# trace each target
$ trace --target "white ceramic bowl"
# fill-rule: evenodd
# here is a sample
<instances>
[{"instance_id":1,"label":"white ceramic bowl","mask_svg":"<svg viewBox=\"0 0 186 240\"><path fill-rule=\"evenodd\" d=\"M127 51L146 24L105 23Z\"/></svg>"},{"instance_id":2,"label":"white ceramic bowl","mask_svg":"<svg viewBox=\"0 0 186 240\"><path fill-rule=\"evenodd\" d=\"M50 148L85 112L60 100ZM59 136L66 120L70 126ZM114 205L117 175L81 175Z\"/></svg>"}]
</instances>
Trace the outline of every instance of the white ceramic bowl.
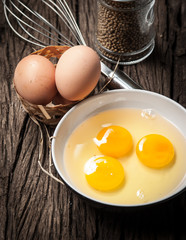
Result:
<instances>
[{"instance_id":1,"label":"white ceramic bowl","mask_svg":"<svg viewBox=\"0 0 186 240\"><path fill-rule=\"evenodd\" d=\"M86 198L95 202L108 205L120 207L131 207L143 205L147 205L159 202L174 196L186 189L186 173L182 180L174 190L168 195L156 201L138 205L120 205L103 202L96 200L89 196L82 193L77 189L75 184L73 184L69 178L68 174L65 169L64 164L64 159L62 158L66 142L69 137L74 129L81 123L85 120L94 115L100 112L111 109L116 108L131 108L152 109L167 119L175 125L182 133L186 140L186 110L181 105L170 99L162 95L148 91L142 90L127 90L123 89L121 90L114 90L103 93L89 98L83 101L75 106L70 110L65 115L58 124L55 130L54 135L55 138L52 141L52 155L54 164L59 174L64 182L73 190L77 193Z\"/></svg>"}]
</instances>

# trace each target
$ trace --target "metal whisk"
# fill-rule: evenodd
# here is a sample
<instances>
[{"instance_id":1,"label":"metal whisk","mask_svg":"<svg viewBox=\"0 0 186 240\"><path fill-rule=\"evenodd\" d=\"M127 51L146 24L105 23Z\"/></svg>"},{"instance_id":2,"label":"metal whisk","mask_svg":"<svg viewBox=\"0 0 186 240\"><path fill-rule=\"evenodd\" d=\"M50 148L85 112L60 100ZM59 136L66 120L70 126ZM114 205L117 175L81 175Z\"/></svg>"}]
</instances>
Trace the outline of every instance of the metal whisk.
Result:
<instances>
[{"instance_id":1,"label":"metal whisk","mask_svg":"<svg viewBox=\"0 0 186 240\"><path fill-rule=\"evenodd\" d=\"M51 10L51 14L53 14L57 22L57 18L63 23L63 27L69 30L70 34L70 37L65 36L60 29L61 25L59 23L59 29L46 19L43 15L38 12L38 9L33 9L29 8L28 4L24 3L20 0L15 1L9 0L10 1L2 0L4 7L4 13L7 21L12 30L21 38L26 41L37 46L42 47L53 44L58 45L66 45L70 46L77 45L86 45L85 41L74 17L66 1L64 0L56 0L55 2L51 0L41 0L40 3L41 4L40 9L41 10L47 7ZM110 88L141 89L141 86L134 82L131 78L121 71L117 69L118 70L113 71L106 66L102 61L101 63L101 69L102 73L108 77L112 77L112 81L110 83ZM44 41L42 40L44 37Z\"/></svg>"},{"instance_id":2,"label":"metal whisk","mask_svg":"<svg viewBox=\"0 0 186 240\"><path fill-rule=\"evenodd\" d=\"M42 36L51 40L57 44L65 44L71 46L75 44L61 33L56 27L37 11L24 4L22 1L18 0L16 2L3 0L4 6L4 11L6 19L9 25L16 34L23 39L31 43L41 47L46 47L47 43L40 40L39 37ZM57 0L57 3L51 0L41 0L41 8L46 6L50 8L59 18L61 20L64 22L66 27L68 27L72 35L75 39L77 43L82 45L86 45L85 41L68 5L67 5L66 1ZM31 38L29 39L20 34L21 29ZM11 14L14 18L10 18ZM38 37L34 36L38 33ZM15 21L15 19L17 23L17 27ZM13 21L13 24L10 22Z\"/></svg>"}]
</instances>

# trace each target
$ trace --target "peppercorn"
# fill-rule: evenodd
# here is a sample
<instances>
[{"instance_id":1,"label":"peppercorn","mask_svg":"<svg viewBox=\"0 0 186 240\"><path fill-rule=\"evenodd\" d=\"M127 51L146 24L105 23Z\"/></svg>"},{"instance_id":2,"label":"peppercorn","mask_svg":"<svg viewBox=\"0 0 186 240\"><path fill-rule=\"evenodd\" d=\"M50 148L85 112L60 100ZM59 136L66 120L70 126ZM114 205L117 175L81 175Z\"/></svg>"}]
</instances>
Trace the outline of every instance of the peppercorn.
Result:
<instances>
[{"instance_id":1,"label":"peppercorn","mask_svg":"<svg viewBox=\"0 0 186 240\"><path fill-rule=\"evenodd\" d=\"M154 23L154 19L153 8L155 0L137 0L122 2L117 2L110 0L97 0L97 18L96 41L96 47L99 54L112 62L116 62L120 59L120 64L129 64L136 63L142 60L148 56L152 51L154 47L154 39L155 35L153 21Z\"/></svg>"}]
</instances>

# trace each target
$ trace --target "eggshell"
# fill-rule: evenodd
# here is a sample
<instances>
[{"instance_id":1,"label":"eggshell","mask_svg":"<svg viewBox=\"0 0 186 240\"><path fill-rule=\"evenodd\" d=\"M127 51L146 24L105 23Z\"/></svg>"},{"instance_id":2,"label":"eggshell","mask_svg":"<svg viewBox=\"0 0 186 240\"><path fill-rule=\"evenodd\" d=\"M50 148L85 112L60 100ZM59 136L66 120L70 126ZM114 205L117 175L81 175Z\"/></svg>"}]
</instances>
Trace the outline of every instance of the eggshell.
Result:
<instances>
[{"instance_id":1,"label":"eggshell","mask_svg":"<svg viewBox=\"0 0 186 240\"><path fill-rule=\"evenodd\" d=\"M55 79L57 88L59 92L64 98L72 101L76 101L80 100L84 98L94 89L97 84L100 77L101 72L100 61L99 57L95 51L91 47L84 46L78 45L80 46L75 46L67 50L60 58L57 64L56 68Z\"/></svg>"},{"instance_id":2,"label":"eggshell","mask_svg":"<svg viewBox=\"0 0 186 240\"><path fill-rule=\"evenodd\" d=\"M65 105L73 104L73 101L68 100L62 97L58 91L57 94L54 98L52 102L56 105L60 104Z\"/></svg>"},{"instance_id":3,"label":"eggshell","mask_svg":"<svg viewBox=\"0 0 186 240\"><path fill-rule=\"evenodd\" d=\"M17 91L20 95L21 96L29 102L33 104L41 105L45 105L52 101L52 100L57 93L57 89L55 83L55 68L53 64L46 58L42 56L38 55L29 55L21 60L18 64L15 70L14 77L14 83Z\"/></svg>"}]
</instances>

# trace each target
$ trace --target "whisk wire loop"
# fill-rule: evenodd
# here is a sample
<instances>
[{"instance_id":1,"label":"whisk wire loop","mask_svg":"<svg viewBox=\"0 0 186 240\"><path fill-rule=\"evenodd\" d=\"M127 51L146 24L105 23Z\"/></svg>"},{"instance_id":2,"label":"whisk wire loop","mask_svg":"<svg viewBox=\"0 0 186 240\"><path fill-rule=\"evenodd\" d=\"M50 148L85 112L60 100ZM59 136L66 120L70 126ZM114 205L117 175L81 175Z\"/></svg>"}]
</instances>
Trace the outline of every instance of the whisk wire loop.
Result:
<instances>
[{"instance_id":1,"label":"whisk wire loop","mask_svg":"<svg viewBox=\"0 0 186 240\"><path fill-rule=\"evenodd\" d=\"M65 0L63 0L63 4L61 0L57 0L60 5L63 6L64 6L64 8L67 14L73 23L74 27L75 31L76 29L77 36L79 36L81 41L81 44L86 45L85 41L80 30L78 25L72 13L72 12L69 7Z\"/></svg>"},{"instance_id":2,"label":"whisk wire loop","mask_svg":"<svg viewBox=\"0 0 186 240\"><path fill-rule=\"evenodd\" d=\"M81 44L79 40L76 32L74 31L73 26L71 23L71 20L69 19L67 19L67 17L63 11L61 11L61 10L54 2L49 0L51 3L52 4L57 8L57 10L48 3L46 1L42 0L43 4L44 3L56 13L59 17L65 24L71 32L75 38L78 43ZM45 19L40 15L41 19L43 19L44 21L48 21ZM63 35L64 38L70 42L67 38ZM55 30L58 30L55 28L54 26ZM72 41L71 44L72 45L73 45ZM38 13L37 13L38 15L40 14Z\"/></svg>"},{"instance_id":3,"label":"whisk wire loop","mask_svg":"<svg viewBox=\"0 0 186 240\"><path fill-rule=\"evenodd\" d=\"M10 1L2 0L4 7L4 13L7 21L12 30L21 38L26 41L38 46L43 47L49 45L41 40L41 36L47 39L52 41L59 45L65 45L72 46L76 44L69 39L42 15L38 11L30 9L29 7L20 0L17 0L18 6L11 0ZM68 5L65 0L57 0L56 3L51 0L41 0L42 4L43 3L53 11L70 31L72 35L77 43L82 45L86 45L85 41L78 26L74 17ZM27 38L20 33L20 29L26 34ZM17 20L15 21L12 20L12 17ZM16 29L15 22L17 22L17 27ZM13 21L13 24L10 22Z\"/></svg>"}]
</instances>

